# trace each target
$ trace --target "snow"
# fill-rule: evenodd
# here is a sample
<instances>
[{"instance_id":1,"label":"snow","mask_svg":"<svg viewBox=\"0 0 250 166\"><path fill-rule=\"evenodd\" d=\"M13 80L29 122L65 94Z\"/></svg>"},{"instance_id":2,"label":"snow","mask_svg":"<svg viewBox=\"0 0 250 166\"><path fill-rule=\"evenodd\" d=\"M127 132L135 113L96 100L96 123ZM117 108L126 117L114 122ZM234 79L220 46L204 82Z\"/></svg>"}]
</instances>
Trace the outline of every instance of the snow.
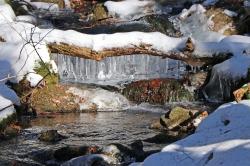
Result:
<instances>
[{"instance_id":1,"label":"snow","mask_svg":"<svg viewBox=\"0 0 250 166\"><path fill-rule=\"evenodd\" d=\"M0 99L1 103L0 106L0 110L3 110L1 111L0 112L0 123L5 119L12 115L16 112L14 106L13 106L11 101L1 96L1 93L0 95Z\"/></svg>"},{"instance_id":2,"label":"snow","mask_svg":"<svg viewBox=\"0 0 250 166\"><path fill-rule=\"evenodd\" d=\"M0 5L0 23L9 22L13 22L13 21L15 18L16 17L15 14L10 5L6 4L2 4L4 5Z\"/></svg>"},{"instance_id":3,"label":"snow","mask_svg":"<svg viewBox=\"0 0 250 166\"><path fill-rule=\"evenodd\" d=\"M37 24L37 20L36 17L29 15L19 15L21 16L17 16L15 20L19 22L25 22L36 25Z\"/></svg>"},{"instance_id":4,"label":"snow","mask_svg":"<svg viewBox=\"0 0 250 166\"><path fill-rule=\"evenodd\" d=\"M178 51L178 49L184 49L187 38L177 38L169 37L161 33L157 32L146 33L142 32L130 32L124 33L104 34L92 35L84 34L71 30L64 31L60 30L54 30L46 36L45 41L48 43L65 43L76 46L90 48L95 51L101 51L105 49L119 48L122 47L140 46L141 44L145 44L152 45L151 47L157 50L160 50L164 52L174 51ZM45 32L50 30L44 30Z\"/></svg>"},{"instance_id":5,"label":"snow","mask_svg":"<svg viewBox=\"0 0 250 166\"><path fill-rule=\"evenodd\" d=\"M232 17L237 17L238 15L239 14L233 11L231 11L227 9L226 9L223 11L227 16Z\"/></svg>"},{"instance_id":6,"label":"snow","mask_svg":"<svg viewBox=\"0 0 250 166\"><path fill-rule=\"evenodd\" d=\"M33 70L39 60L40 60L38 55L36 51L34 51L34 47L27 45L23 46L23 43L9 43L5 42L7 43L0 43L0 79L6 78L8 75L13 76L17 76L10 80L14 82L19 82L27 73L34 72ZM47 51L46 45L37 45L36 48L39 54L45 62L49 62L49 54Z\"/></svg>"},{"instance_id":7,"label":"snow","mask_svg":"<svg viewBox=\"0 0 250 166\"><path fill-rule=\"evenodd\" d=\"M246 7L250 7L250 1L249 0L245 0L244 3L245 8Z\"/></svg>"},{"instance_id":8,"label":"snow","mask_svg":"<svg viewBox=\"0 0 250 166\"><path fill-rule=\"evenodd\" d=\"M43 78L41 75L34 73L28 73L26 76L26 80L30 82L30 86L33 87L37 86Z\"/></svg>"},{"instance_id":9,"label":"snow","mask_svg":"<svg viewBox=\"0 0 250 166\"><path fill-rule=\"evenodd\" d=\"M190 15L194 13L198 14L205 13L206 11L206 10L203 6L199 4L194 4L196 5L192 5L189 9L183 9L183 10L179 17L181 18L179 19L184 19L188 17Z\"/></svg>"},{"instance_id":10,"label":"snow","mask_svg":"<svg viewBox=\"0 0 250 166\"><path fill-rule=\"evenodd\" d=\"M205 0L203 3L204 6L208 6L216 4L219 0Z\"/></svg>"},{"instance_id":11,"label":"snow","mask_svg":"<svg viewBox=\"0 0 250 166\"><path fill-rule=\"evenodd\" d=\"M154 13L157 11L157 7L155 2L152 0L141 0L143 1L137 0L125 0L119 2L109 1L105 2L104 5L108 10L109 14L114 17L118 17L122 19L131 19L135 17L139 17L147 14Z\"/></svg>"},{"instance_id":12,"label":"snow","mask_svg":"<svg viewBox=\"0 0 250 166\"><path fill-rule=\"evenodd\" d=\"M55 11L59 11L59 6L58 5L53 3L39 2L29 2L29 4L30 4L34 7L41 10Z\"/></svg>"},{"instance_id":13,"label":"snow","mask_svg":"<svg viewBox=\"0 0 250 166\"><path fill-rule=\"evenodd\" d=\"M8 88L5 84L1 83L0 84L0 116L0 125L2 121L12 115L16 112L14 107L13 104L14 102L17 105L21 104L20 103L18 96L16 95L14 91Z\"/></svg>"},{"instance_id":14,"label":"snow","mask_svg":"<svg viewBox=\"0 0 250 166\"><path fill-rule=\"evenodd\" d=\"M28 23L14 21L23 21L34 22L34 19L29 16L22 16L16 17L11 7L6 4L2 4L4 5L0 5L0 29L1 27L0 36L7 42L0 42L0 102L0 109L4 109L0 113L0 124L2 120L15 113L15 110L12 104L19 105L20 103L19 99L15 92L5 85L7 80L14 82L18 82L26 76L30 82L31 86L35 86L41 77L34 73L34 68L41 59L45 62L50 62L49 52L47 47L43 41L40 41L41 37L37 32L40 30L33 25Z\"/></svg>"},{"instance_id":15,"label":"snow","mask_svg":"<svg viewBox=\"0 0 250 166\"><path fill-rule=\"evenodd\" d=\"M16 104L17 105L21 104L20 103L19 98L13 90L11 89L6 85L2 83L0 83L0 95L1 97L6 99L7 100L11 101L11 102ZM2 108L5 106L1 105L2 103L0 105L1 109ZM2 102L1 100L0 101Z\"/></svg>"},{"instance_id":16,"label":"snow","mask_svg":"<svg viewBox=\"0 0 250 166\"><path fill-rule=\"evenodd\" d=\"M201 123L194 134L182 140L178 141L163 148L162 152L149 156L144 162L136 165L149 166L153 165L162 166L168 164L168 165L189 166L195 165L198 166L206 165L211 166L218 165L227 166L231 166L238 165L245 166L249 165L250 161L250 123L249 125L250 117L250 102L246 100L239 103L234 102L225 104L221 106L213 113Z\"/></svg>"}]
</instances>

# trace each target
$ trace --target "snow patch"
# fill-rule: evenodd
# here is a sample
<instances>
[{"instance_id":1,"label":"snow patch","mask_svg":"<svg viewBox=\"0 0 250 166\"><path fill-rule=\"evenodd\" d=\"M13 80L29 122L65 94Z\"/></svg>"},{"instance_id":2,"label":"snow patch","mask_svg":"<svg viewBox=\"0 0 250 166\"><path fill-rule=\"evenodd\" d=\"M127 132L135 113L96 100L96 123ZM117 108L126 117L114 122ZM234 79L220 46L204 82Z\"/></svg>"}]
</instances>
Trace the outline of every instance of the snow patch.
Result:
<instances>
[{"instance_id":1,"label":"snow patch","mask_svg":"<svg viewBox=\"0 0 250 166\"><path fill-rule=\"evenodd\" d=\"M15 14L10 5L6 4L2 4L4 5L0 5L0 24L3 23L13 22L13 21L15 18L16 17ZM2 31L2 28L1 29Z\"/></svg>"},{"instance_id":2,"label":"snow patch","mask_svg":"<svg viewBox=\"0 0 250 166\"><path fill-rule=\"evenodd\" d=\"M147 166L155 165L160 166L165 166L167 162L168 165L189 166L194 166L192 165L201 166L206 165L211 166L216 165L229 166L238 165L245 166L249 165L250 149L250 123L249 125L250 117L250 102L246 100L239 103L234 102L225 104L220 107L200 124L198 128L194 134L182 140L178 141L163 148L162 152L150 156L142 163L136 165Z\"/></svg>"},{"instance_id":3,"label":"snow patch","mask_svg":"<svg viewBox=\"0 0 250 166\"><path fill-rule=\"evenodd\" d=\"M43 78L41 75L34 73L29 73L29 75L28 73L26 77L27 81L31 82L30 83L30 86L33 87L37 86Z\"/></svg>"},{"instance_id":4,"label":"snow patch","mask_svg":"<svg viewBox=\"0 0 250 166\"><path fill-rule=\"evenodd\" d=\"M104 5L108 10L109 14L115 17L118 17L122 19L131 19L135 17L140 17L144 15L152 13L156 13L157 9L157 7L155 1L151 0L125 0L123 1L116 2L112 1L108 1L104 3Z\"/></svg>"}]
</instances>

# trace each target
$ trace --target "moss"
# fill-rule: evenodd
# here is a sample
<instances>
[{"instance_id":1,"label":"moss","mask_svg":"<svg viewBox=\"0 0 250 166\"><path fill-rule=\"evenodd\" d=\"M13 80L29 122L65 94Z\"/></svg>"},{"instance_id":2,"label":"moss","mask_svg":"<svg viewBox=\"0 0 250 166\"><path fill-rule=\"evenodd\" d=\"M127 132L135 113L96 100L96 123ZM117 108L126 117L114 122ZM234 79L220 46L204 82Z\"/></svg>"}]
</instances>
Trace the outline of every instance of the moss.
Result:
<instances>
[{"instance_id":1,"label":"moss","mask_svg":"<svg viewBox=\"0 0 250 166\"><path fill-rule=\"evenodd\" d=\"M103 5L104 4L97 4L94 8L93 10L94 18L96 21L101 20L108 18L108 15L106 10Z\"/></svg>"},{"instance_id":2,"label":"moss","mask_svg":"<svg viewBox=\"0 0 250 166\"><path fill-rule=\"evenodd\" d=\"M51 73L48 75L49 72L48 69L50 70L53 67L50 64L46 63L39 62L39 64L34 68L36 69L34 69L36 73L44 77L45 77L46 85L51 86L49 85L57 84L59 79L59 78L58 74L52 73Z\"/></svg>"},{"instance_id":3,"label":"moss","mask_svg":"<svg viewBox=\"0 0 250 166\"><path fill-rule=\"evenodd\" d=\"M7 126L11 123L16 120L16 113L14 114L10 116L9 116L1 121L0 122L0 132L3 132Z\"/></svg>"},{"instance_id":4,"label":"moss","mask_svg":"<svg viewBox=\"0 0 250 166\"><path fill-rule=\"evenodd\" d=\"M55 84L51 84L50 86L46 86L46 87L36 89L33 93L31 100L31 106L38 114L44 112L75 112L80 109L79 108L78 104L77 104L74 102L75 98L75 96L69 93L66 93L66 92L68 88L67 87Z\"/></svg>"}]
</instances>

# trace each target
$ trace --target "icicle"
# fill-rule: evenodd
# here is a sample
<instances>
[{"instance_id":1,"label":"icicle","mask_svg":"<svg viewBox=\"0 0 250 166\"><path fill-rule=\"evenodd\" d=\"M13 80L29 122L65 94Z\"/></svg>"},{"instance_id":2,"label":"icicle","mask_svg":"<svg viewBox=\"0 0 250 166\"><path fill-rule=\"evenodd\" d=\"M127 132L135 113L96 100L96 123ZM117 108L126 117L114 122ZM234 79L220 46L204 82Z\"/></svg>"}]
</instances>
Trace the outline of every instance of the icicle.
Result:
<instances>
[{"instance_id":1,"label":"icicle","mask_svg":"<svg viewBox=\"0 0 250 166\"><path fill-rule=\"evenodd\" d=\"M137 80L159 78L181 78L182 75L185 74L184 65L183 63L175 60L163 59L160 57L145 55L136 55L113 57L109 57L99 62L93 60L74 57L63 55L54 55L54 59L57 59L59 74L62 81L68 82L89 83L114 85Z\"/></svg>"}]
</instances>

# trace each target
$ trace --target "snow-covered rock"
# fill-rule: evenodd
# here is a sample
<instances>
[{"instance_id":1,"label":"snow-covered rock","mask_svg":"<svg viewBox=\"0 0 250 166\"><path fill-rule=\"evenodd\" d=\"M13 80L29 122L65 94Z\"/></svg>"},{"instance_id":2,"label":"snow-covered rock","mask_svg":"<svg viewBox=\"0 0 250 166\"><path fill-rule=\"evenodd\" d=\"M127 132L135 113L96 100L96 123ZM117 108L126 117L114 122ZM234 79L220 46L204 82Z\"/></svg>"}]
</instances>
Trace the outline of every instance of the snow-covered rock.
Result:
<instances>
[{"instance_id":1,"label":"snow-covered rock","mask_svg":"<svg viewBox=\"0 0 250 166\"><path fill-rule=\"evenodd\" d=\"M178 141L163 148L162 152L150 156L142 163L132 165L143 166L150 166L154 165L161 166L169 165L188 166L194 166L192 165L200 166L204 165L213 166L215 165L230 166L238 165L245 166L249 165L250 161L250 123L249 125L250 117L250 102L246 100L239 103L234 102L225 104L221 106L213 113L201 123L194 134L182 140Z\"/></svg>"},{"instance_id":2,"label":"snow-covered rock","mask_svg":"<svg viewBox=\"0 0 250 166\"><path fill-rule=\"evenodd\" d=\"M26 76L26 80L30 82L30 86L33 87L37 86L43 78L41 75L34 73L28 73Z\"/></svg>"},{"instance_id":3,"label":"snow-covered rock","mask_svg":"<svg viewBox=\"0 0 250 166\"><path fill-rule=\"evenodd\" d=\"M108 1L104 3L104 5L108 10L109 14L115 17L118 17L124 19L130 19L134 17L139 17L147 14L154 13L157 11L157 7L155 1L151 0L126 0L117 2L112 1Z\"/></svg>"}]
</instances>

